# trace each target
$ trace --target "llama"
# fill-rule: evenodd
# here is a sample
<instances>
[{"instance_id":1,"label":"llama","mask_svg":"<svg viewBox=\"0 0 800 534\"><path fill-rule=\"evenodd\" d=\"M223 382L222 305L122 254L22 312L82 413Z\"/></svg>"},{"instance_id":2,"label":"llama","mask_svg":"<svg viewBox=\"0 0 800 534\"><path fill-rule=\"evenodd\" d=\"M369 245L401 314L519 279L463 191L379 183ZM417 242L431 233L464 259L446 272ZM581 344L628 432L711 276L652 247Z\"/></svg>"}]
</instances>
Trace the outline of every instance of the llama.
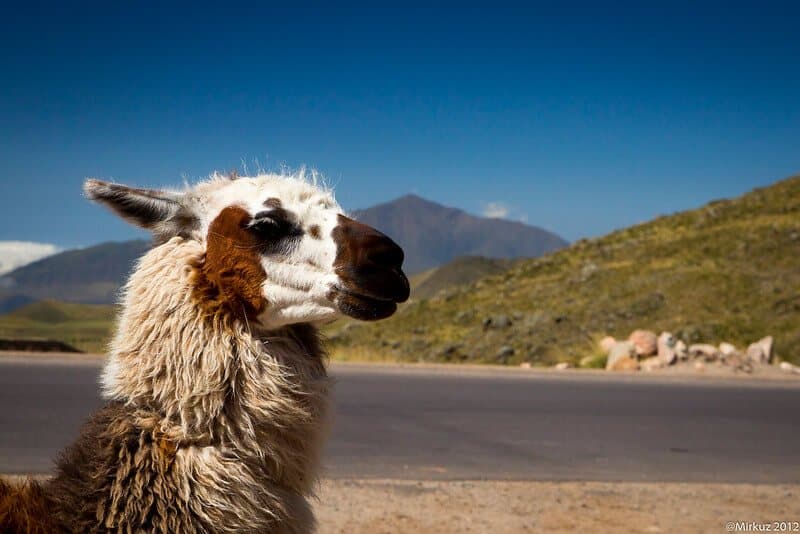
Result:
<instances>
[{"instance_id":1,"label":"llama","mask_svg":"<svg viewBox=\"0 0 800 534\"><path fill-rule=\"evenodd\" d=\"M182 192L147 190L94 180L85 182L85 195L153 234L155 246L141 258L123 290L122 308L101 379L106 405L90 418L77 441L62 453L52 480L14 485L0 481L0 532L312 532L316 527L308 500L315 488L329 386L325 365L326 355L317 335L317 325L340 316L373 321L391 316L409 294L409 283L402 271L403 252L390 238L345 216L329 192L302 176L264 175L242 178L215 176Z\"/></svg>"}]
</instances>

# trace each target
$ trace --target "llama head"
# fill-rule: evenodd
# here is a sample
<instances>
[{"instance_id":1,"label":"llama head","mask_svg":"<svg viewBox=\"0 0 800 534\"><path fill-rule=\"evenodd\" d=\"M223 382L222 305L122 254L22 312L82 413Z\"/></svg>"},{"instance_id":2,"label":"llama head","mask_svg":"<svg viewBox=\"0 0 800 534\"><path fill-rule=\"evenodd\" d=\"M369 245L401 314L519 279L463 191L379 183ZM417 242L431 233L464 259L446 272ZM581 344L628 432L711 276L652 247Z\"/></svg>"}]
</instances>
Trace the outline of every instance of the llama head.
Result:
<instances>
[{"instance_id":1,"label":"llama head","mask_svg":"<svg viewBox=\"0 0 800 534\"><path fill-rule=\"evenodd\" d=\"M199 307L228 313L246 320L251 325L271 329L295 323L324 321L342 314L362 320L376 320L390 316L409 295L409 283L402 270L403 252L391 239L372 228L347 217L328 191L300 176L265 175L228 179L217 175L182 192L141 189L89 179L83 187L87 197L103 204L125 219L152 232L157 245L176 237L200 244L204 254L194 266L194 293Z\"/></svg>"}]
</instances>

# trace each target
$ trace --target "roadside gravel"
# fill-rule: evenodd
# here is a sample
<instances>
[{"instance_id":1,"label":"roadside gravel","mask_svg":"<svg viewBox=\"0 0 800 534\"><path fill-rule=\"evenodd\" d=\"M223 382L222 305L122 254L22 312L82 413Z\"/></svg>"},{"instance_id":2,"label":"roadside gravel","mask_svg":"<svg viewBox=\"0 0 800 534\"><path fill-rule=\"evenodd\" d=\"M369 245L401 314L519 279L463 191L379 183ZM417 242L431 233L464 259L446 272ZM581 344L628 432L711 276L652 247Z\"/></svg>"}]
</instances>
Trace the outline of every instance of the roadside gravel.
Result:
<instances>
[{"instance_id":1,"label":"roadside gravel","mask_svg":"<svg viewBox=\"0 0 800 534\"><path fill-rule=\"evenodd\" d=\"M632 532L658 533L725 532L728 521L764 522L777 521L800 521L800 485L759 485L725 484L568 482L446 481L352 480L327 480L323 483L316 508L321 534L457 533L470 532L493 534L527 532Z\"/></svg>"}]
</instances>

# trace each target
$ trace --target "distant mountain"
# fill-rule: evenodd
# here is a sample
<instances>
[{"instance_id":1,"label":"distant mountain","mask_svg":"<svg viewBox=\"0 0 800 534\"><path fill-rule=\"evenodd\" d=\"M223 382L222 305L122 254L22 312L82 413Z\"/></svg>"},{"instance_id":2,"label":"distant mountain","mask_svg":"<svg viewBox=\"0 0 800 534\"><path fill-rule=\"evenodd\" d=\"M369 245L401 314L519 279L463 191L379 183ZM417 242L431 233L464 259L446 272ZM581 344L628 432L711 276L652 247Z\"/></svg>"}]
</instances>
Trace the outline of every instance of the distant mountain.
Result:
<instances>
[{"instance_id":1,"label":"distant mountain","mask_svg":"<svg viewBox=\"0 0 800 534\"><path fill-rule=\"evenodd\" d=\"M23 241L0 241L0 276L15 269L43 258L51 255L57 253L59 249L54 244Z\"/></svg>"},{"instance_id":2,"label":"distant mountain","mask_svg":"<svg viewBox=\"0 0 800 534\"><path fill-rule=\"evenodd\" d=\"M543 229L517 222L499 219L477 217L455 208L447 207L414 195L407 195L390 202L352 213L357 219L378 229L391 237L402 246L406 254L404 270L413 274L444 264L460 256L481 256L493 258L537 257L567 246L568 242L557 235Z\"/></svg>"},{"instance_id":3,"label":"distant mountain","mask_svg":"<svg viewBox=\"0 0 800 534\"><path fill-rule=\"evenodd\" d=\"M0 277L0 311L9 311L34 300L53 299L74 302L103 304L114 303L119 288L135 262L150 247L148 242L139 240L119 243L106 243L87 248L64 251L16 269Z\"/></svg>"}]
</instances>

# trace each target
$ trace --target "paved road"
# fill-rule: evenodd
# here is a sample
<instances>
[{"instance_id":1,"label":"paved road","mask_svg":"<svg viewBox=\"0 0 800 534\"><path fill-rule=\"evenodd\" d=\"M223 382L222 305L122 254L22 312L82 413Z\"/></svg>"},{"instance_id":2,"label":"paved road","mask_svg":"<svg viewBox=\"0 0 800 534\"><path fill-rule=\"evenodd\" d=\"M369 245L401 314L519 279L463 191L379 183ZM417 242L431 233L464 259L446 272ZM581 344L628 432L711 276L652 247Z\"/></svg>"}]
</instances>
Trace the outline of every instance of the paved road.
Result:
<instances>
[{"instance_id":1,"label":"paved road","mask_svg":"<svg viewBox=\"0 0 800 534\"><path fill-rule=\"evenodd\" d=\"M776 385L682 381L653 382L641 380L493 372L449 372L348 366L336 368L335 422L326 457L327 475L337 477L362 477L573 480L698 481L777 483L800 483L800 457L799 388ZM47 472L57 451L74 437L84 416L101 404L97 396L98 364L65 365L0 361L0 473Z\"/></svg>"}]
</instances>

